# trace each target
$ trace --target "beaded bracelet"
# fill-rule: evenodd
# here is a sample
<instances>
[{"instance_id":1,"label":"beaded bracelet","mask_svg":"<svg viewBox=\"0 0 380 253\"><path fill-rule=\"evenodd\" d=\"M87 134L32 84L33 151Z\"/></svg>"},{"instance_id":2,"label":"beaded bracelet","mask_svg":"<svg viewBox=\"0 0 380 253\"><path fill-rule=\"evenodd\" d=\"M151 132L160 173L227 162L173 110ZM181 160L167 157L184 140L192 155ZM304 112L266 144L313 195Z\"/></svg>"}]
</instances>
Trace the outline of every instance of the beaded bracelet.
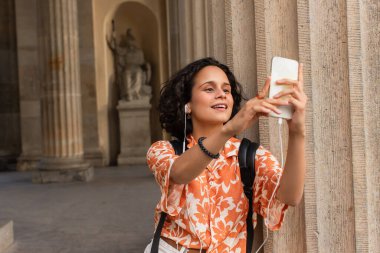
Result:
<instances>
[{"instance_id":1,"label":"beaded bracelet","mask_svg":"<svg viewBox=\"0 0 380 253\"><path fill-rule=\"evenodd\" d=\"M207 138L205 137L200 137L198 140L198 144L200 148L205 154L211 158L216 159L218 159L220 155L219 153L215 154L213 154L205 148L203 144L203 140Z\"/></svg>"}]
</instances>

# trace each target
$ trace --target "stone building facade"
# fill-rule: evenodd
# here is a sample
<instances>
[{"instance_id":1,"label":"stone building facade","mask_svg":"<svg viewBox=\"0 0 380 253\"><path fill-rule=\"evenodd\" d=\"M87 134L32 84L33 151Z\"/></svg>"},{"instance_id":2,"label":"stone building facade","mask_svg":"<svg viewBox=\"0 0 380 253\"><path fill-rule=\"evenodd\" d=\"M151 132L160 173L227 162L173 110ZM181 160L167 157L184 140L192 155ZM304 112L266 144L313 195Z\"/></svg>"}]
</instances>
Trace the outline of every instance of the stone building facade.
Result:
<instances>
[{"instance_id":1,"label":"stone building facade","mask_svg":"<svg viewBox=\"0 0 380 253\"><path fill-rule=\"evenodd\" d=\"M206 56L213 56L231 67L242 84L248 97L254 96L264 83L265 77L270 74L270 59L276 55L296 59L304 64L305 91L309 99L307 111L307 170L304 197L301 205L288 211L285 225L280 232L271 233L264 252L377 252L380 247L380 146L380 25L380 6L378 0L267 1L263 0L134 0L50 0L5 0L0 3L1 48L0 71L0 155L2 168L11 162L17 162L17 170L30 170L41 169L41 164L59 171L73 167L85 178L91 174L91 166L103 166L115 163L120 144L120 129L116 110L117 96L112 80L113 67L111 53L107 50L106 37L110 32L112 19L116 21L116 30L120 33L131 27L135 33L137 42L152 65L152 108L150 114L151 141L165 137L160 128L156 109L160 86L172 73L193 60ZM279 157L277 122L272 119L263 119L243 135L264 144ZM264 233L258 227L256 240L261 241ZM284 140L287 131L283 129Z\"/></svg>"}]
</instances>

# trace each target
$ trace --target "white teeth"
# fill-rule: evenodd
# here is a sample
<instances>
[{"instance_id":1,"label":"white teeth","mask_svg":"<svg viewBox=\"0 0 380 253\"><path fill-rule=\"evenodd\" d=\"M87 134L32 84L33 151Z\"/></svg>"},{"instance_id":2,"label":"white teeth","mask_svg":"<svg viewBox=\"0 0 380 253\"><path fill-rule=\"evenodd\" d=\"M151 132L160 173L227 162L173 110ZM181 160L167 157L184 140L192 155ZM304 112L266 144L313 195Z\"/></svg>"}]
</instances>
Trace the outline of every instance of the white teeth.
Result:
<instances>
[{"instance_id":1,"label":"white teeth","mask_svg":"<svg viewBox=\"0 0 380 253\"><path fill-rule=\"evenodd\" d=\"M225 109L228 107L225 105L216 105L211 108L220 108Z\"/></svg>"}]
</instances>

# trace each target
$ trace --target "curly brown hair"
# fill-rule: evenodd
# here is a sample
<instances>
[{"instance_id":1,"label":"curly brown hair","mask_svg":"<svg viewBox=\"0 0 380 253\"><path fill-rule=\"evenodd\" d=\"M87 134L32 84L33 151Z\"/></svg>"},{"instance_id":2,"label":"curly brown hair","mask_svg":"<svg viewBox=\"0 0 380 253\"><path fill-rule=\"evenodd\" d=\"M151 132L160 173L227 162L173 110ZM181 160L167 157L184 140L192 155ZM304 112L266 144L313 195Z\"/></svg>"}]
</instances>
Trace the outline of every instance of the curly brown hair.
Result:
<instances>
[{"instance_id":1,"label":"curly brown hair","mask_svg":"<svg viewBox=\"0 0 380 253\"><path fill-rule=\"evenodd\" d=\"M162 128L164 129L173 136L180 140L184 139L184 125L185 105L191 100L194 77L203 68L207 66L216 66L224 71L231 85L231 92L234 103L230 120L239 110L241 101L247 99L242 96L242 88L241 84L237 82L234 75L227 66L210 57L200 59L189 64L176 73L165 83L160 92L159 109L160 115L159 117ZM186 135L193 132L193 128L191 119L186 119Z\"/></svg>"}]
</instances>

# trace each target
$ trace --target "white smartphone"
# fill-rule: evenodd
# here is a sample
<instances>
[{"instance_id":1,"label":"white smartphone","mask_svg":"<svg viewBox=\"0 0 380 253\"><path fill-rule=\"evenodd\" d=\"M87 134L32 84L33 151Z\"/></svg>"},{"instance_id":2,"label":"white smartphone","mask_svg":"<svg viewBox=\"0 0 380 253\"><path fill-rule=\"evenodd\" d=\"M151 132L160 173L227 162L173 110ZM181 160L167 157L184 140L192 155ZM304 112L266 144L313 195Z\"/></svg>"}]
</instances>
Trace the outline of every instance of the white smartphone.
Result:
<instances>
[{"instance_id":1,"label":"white smartphone","mask_svg":"<svg viewBox=\"0 0 380 253\"><path fill-rule=\"evenodd\" d=\"M292 85L276 84L276 80L285 79L298 80L298 62L295 60L275 56L272 60L271 71L271 81L270 85L269 98L273 98L273 96L282 91L292 88ZM291 119L293 114L294 108L290 103L289 105L278 106L278 108L283 113L279 114L272 112L269 113L269 116L274 117L287 119ZM282 99L286 99L286 96L279 98Z\"/></svg>"}]
</instances>

